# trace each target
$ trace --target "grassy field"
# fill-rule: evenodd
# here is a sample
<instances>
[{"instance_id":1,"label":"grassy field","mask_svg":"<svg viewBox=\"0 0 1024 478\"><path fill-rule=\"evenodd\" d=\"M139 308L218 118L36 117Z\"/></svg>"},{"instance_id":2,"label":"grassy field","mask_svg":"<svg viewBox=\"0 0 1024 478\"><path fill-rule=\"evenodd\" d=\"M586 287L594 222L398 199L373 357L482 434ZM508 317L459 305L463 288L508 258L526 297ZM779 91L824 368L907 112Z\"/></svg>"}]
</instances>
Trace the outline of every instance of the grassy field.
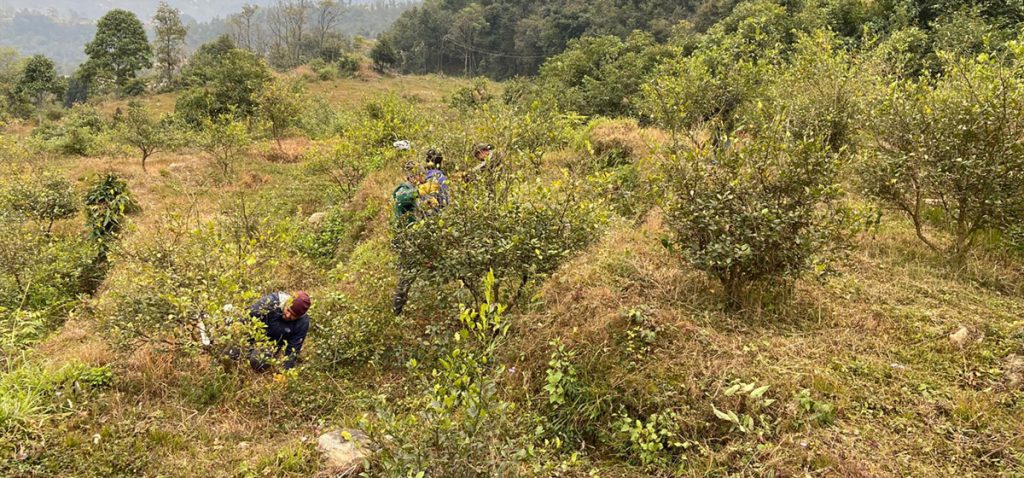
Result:
<instances>
[{"instance_id":1,"label":"grassy field","mask_svg":"<svg viewBox=\"0 0 1024 478\"><path fill-rule=\"evenodd\" d=\"M636 222L614 218L595 243L549 278L529 305L514 314L510 343L501 354L510 371L500 385L516 402L530 403L543 383L554 340L574 350L576 373L601 412L674 409L684 435L694 439L679 476L920 476L925 477L1024 476L1024 277L1017 261L983 249L957 269L938 259L917 241L909 223L887 213L879 229L858 239L855 253L834 278L798 281L793 300L781 302L765 297L740 313L728 312L721 305L719 286L661 245L667 229L657 208ZM397 397L409 394L403 368L364 364L333 373L307 372L284 378L226 371L202 355L167 354L157 344L132 350L115 349L99 329L93 301L87 298L63 326L2 375L4 381L30 368L41 378L74 364L112 369L111 385L62 404L0 467L3 476L328 476L315 449L316 437L328 428L357 425L380 396ZM191 213L203 220L217 220L224 204L242 197L273 202L298 221L333 204L324 187L328 180L309 173L304 163L265 161L261 143L241 166L237 181L222 183L205 180L209 161L198 152L157 153L146 174L137 160L123 157L56 158L51 165L78 182L99 171L114 170L127 179L144 212L134 219L126 243L156 236L169 216ZM395 283L387 245L390 190L402 176L396 168L383 168L362 180L351 202L375 206L346 261L320 263L294 262L275 286L307 289L317 298L340 292L386 297ZM309 84L310 91L340 110L354 110L378 94L392 92L434 107L465 81L433 76L342 80ZM549 476L644 476L644 469L607 450L585 450L585 464ZM415 291L406 339L425 341L433 324L454 320L450 310L432 310L431 291ZM157 111L171 111L175 97L162 94L145 100ZM757 397L729 392L734 384L769 387ZM285 147L296 154L312 147L309 139L291 138ZM554 151L547 158L551 168L572 151ZM317 332L314 328L306 355L318 355ZM110 114L122 103L108 102L100 110ZM717 413L738 417L735 425Z\"/></svg>"}]
</instances>

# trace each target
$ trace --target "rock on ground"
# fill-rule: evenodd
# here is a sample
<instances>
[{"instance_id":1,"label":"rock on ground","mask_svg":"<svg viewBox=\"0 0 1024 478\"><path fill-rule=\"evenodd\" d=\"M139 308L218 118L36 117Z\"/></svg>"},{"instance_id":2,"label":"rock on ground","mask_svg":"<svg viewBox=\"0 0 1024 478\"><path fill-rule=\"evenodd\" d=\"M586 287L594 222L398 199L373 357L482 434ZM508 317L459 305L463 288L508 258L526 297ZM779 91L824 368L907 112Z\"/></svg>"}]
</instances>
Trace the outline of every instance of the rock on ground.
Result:
<instances>
[{"instance_id":1,"label":"rock on ground","mask_svg":"<svg viewBox=\"0 0 1024 478\"><path fill-rule=\"evenodd\" d=\"M323 222L326 217L326 212L318 212L311 215L308 219L308 224L315 226L319 226Z\"/></svg>"},{"instance_id":2,"label":"rock on ground","mask_svg":"<svg viewBox=\"0 0 1024 478\"><path fill-rule=\"evenodd\" d=\"M958 346L963 346L969 337L970 336L970 332L968 328L962 325L958 330L949 336L950 341L954 344Z\"/></svg>"},{"instance_id":3,"label":"rock on ground","mask_svg":"<svg viewBox=\"0 0 1024 478\"><path fill-rule=\"evenodd\" d=\"M331 476L338 477L354 477L363 471L364 463L370 456L370 445L369 438L362 431L351 429L329 431L318 438L318 449L325 457L327 468L331 470Z\"/></svg>"}]
</instances>

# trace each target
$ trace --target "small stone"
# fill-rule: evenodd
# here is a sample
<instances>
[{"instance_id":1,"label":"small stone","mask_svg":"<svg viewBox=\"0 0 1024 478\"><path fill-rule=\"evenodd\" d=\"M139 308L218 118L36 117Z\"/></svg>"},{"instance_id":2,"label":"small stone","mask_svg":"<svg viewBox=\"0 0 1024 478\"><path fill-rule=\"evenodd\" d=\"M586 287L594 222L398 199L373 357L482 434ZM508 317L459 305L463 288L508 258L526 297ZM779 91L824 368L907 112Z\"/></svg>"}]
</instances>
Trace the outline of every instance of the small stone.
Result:
<instances>
[{"instance_id":1,"label":"small stone","mask_svg":"<svg viewBox=\"0 0 1024 478\"><path fill-rule=\"evenodd\" d=\"M949 336L950 341L954 344L962 347L968 339L970 335L969 329L965 326L961 326L958 330Z\"/></svg>"},{"instance_id":2,"label":"small stone","mask_svg":"<svg viewBox=\"0 0 1024 478\"><path fill-rule=\"evenodd\" d=\"M1005 360L1005 364L1004 368L1007 386L1012 390L1024 387L1024 356L1018 355L1010 355Z\"/></svg>"},{"instance_id":3,"label":"small stone","mask_svg":"<svg viewBox=\"0 0 1024 478\"><path fill-rule=\"evenodd\" d=\"M321 224L325 219L327 214L324 212L318 212L311 215L307 220L310 225L317 226Z\"/></svg>"},{"instance_id":4,"label":"small stone","mask_svg":"<svg viewBox=\"0 0 1024 478\"><path fill-rule=\"evenodd\" d=\"M362 431L350 429L332 431L321 435L318 439L318 449L325 457L327 467L332 470L332 476L343 477L354 477L363 471L364 463L369 457L369 438Z\"/></svg>"}]
</instances>

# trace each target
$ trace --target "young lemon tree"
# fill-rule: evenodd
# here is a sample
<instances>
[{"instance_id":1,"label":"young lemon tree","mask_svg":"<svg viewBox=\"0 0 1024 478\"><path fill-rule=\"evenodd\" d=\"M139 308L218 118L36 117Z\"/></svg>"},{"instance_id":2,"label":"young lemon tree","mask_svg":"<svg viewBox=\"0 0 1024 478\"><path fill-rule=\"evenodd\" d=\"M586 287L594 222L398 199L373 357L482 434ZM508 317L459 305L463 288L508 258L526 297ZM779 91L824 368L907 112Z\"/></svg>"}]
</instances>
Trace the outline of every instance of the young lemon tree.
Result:
<instances>
[{"instance_id":1,"label":"young lemon tree","mask_svg":"<svg viewBox=\"0 0 1024 478\"><path fill-rule=\"evenodd\" d=\"M946 74L939 77L897 81L879 91L870 107L869 126L870 148L862 176L868 192L902 213L912 221L918 238L932 250L959 261L975 247L985 231L1013 229L1024 217L1024 79L1019 59L1009 63L986 55L969 59L946 56Z\"/></svg>"},{"instance_id":2,"label":"young lemon tree","mask_svg":"<svg viewBox=\"0 0 1024 478\"><path fill-rule=\"evenodd\" d=\"M666 173L669 189L677 193L665 196L664 206L673 235L672 245L693 266L710 274L722 283L729 308L739 308L749 286L758 281L794 278L809 271L824 270L835 257L846 249L854 215L843 202L844 193L839 183L840 160L823 141L794 138L782 120L777 120L753 138L727 146L688 151Z\"/></svg>"}]
</instances>

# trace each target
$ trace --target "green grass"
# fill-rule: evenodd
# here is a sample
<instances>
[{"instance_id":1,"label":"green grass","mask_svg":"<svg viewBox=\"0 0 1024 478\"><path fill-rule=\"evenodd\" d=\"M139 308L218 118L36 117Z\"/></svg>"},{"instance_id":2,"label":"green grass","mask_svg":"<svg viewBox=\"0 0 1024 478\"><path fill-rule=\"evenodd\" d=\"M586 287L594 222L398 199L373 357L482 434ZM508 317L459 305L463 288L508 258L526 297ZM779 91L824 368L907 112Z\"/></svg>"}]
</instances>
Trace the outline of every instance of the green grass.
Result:
<instances>
[{"instance_id":1,"label":"green grass","mask_svg":"<svg viewBox=\"0 0 1024 478\"><path fill-rule=\"evenodd\" d=\"M592 467L607 477L653 474L609 438L617 412L640 418L671 410L679 416L679 434L692 444L679 454L677 476L1021 476L1024 472L1024 390L1008 386L1007 360L1024 352L1024 285L1016 258L986 251L970 259L965 269L953 270L917 242L905 221L891 215L876 234L862 238L853 257L832 281L799 281L791 302L753 301L744 312L726 313L718 285L665 250L658 239L666 232L657 214L649 215L641 228L628 221L613 221L596 244L545 281L534 302L513 315L512 342L499 356L505 365L516 368L499 385L524 413L548 411L543 385L554 338L574 352L573 365L588 394L573 406L595 414L590 418L575 413L573 426L584 439L580 461L561 476L585 476ZM285 380L244 371L224 372L205 356L168 354L154 346L112 353L111 379L93 359L72 374L60 367L91 350L70 348L67 336L82 325L73 321L38 350L58 364L18 362L0 375L0 428L17 431L20 441L4 443L0 476L310 476L323 471L313 443L324 428L356 425L382 394L391 402L414 393L416 385L400 363L432 352L430 340L450 334L455 315L431 291L415 290L409 321L383 322L392 276L385 201L398 170L385 169L366 178L355 193L358 223L338 259L300 262L278 282L308 286L318 298L339 293L365 307L353 311L335 303L339 314L315 319L346 321L376 349L350 351L361 357L387 356L389 360L355 362L339 371L308 368ZM324 194L327 179L315 176L305 187L295 188L293 178L306 172L302 164L267 162L257 156L245 162L239 181L208 181L205 157L188 152L156 156L147 175L135 161L123 158L56 158L52 165L76 179L112 168L127 177L143 208L126 241L146 240L169 215L189 213L215 221L223 205L242 196L270 204L284 219L298 221L337 202ZM384 91L398 92L436 105L460 82L444 77L401 77L366 81L355 79L309 84L338 108L351 108ZM753 433L740 432L713 411L754 414L751 400L724 393L736 381L770 386L764 396L775 401L760 411L768 424ZM628 345L631 325L623 312L644 306L657 330L648 350L636 354ZM67 383L91 383L94 391L77 396L66 406ZM315 328L305 352L310 361L326 352ZM960 348L947 337L963 325L973 337ZM158 109L172 107L172 95L147 99ZM105 342L87 327L83 341ZM375 326L385 326L391 335L376 334Z\"/></svg>"}]
</instances>

